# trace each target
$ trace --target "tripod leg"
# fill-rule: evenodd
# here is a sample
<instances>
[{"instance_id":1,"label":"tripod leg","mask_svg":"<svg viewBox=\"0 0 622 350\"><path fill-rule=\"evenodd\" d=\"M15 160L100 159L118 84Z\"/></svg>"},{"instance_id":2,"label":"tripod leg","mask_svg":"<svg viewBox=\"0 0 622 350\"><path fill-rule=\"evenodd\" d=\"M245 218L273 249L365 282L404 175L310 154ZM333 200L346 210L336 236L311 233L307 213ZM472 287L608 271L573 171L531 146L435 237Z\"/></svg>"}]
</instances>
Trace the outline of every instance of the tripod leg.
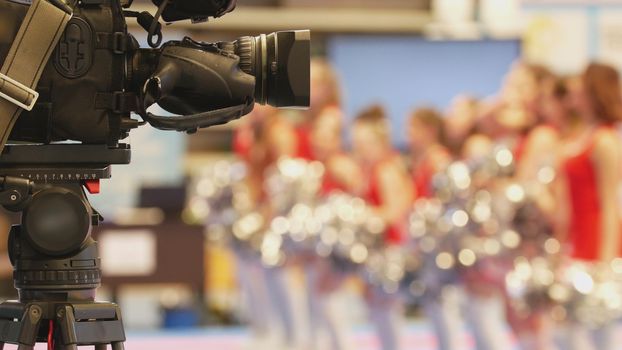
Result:
<instances>
[{"instance_id":1,"label":"tripod leg","mask_svg":"<svg viewBox=\"0 0 622 350\"><path fill-rule=\"evenodd\" d=\"M43 311L41 307L35 304L30 304L26 309L22 318L21 323L21 329L19 337L19 341L18 350L33 350L35 345L38 332L42 317Z\"/></svg>"},{"instance_id":2,"label":"tripod leg","mask_svg":"<svg viewBox=\"0 0 622 350\"><path fill-rule=\"evenodd\" d=\"M124 343L122 342L111 342L111 346L112 350L124 350ZM121 311L119 306L117 305L115 305L115 314L118 320L121 321ZM120 330L123 332L123 337L121 338L125 339L123 329ZM120 327L123 328L122 324L122 322Z\"/></svg>"},{"instance_id":3,"label":"tripod leg","mask_svg":"<svg viewBox=\"0 0 622 350\"><path fill-rule=\"evenodd\" d=\"M56 315L60 329L62 344L61 349L66 350L77 350L77 337L75 327L76 320L75 322L74 312L72 307L68 305L65 305L58 308L56 312Z\"/></svg>"}]
</instances>

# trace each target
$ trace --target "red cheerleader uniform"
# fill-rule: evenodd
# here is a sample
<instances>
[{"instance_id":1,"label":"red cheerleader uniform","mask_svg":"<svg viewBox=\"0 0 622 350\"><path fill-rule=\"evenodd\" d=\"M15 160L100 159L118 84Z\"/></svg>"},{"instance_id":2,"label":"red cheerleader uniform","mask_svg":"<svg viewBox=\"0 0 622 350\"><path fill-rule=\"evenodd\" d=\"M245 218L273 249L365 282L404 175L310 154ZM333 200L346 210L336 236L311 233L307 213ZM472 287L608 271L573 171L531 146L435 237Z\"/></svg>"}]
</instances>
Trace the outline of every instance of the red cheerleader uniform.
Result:
<instances>
[{"instance_id":1,"label":"red cheerleader uniform","mask_svg":"<svg viewBox=\"0 0 622 350\"><path fill-rule=\"evenodd\" d=\"M254 139L251 129L239 128L235 130L232 144L233 152L240 158L245 161L249 161Z\"/></svg>"},{"instance_id":2,"label":"red cheerleader uniform","mask_svg":"<svg viewBox=\"0 0 622 350\"><path fill-rule=\"evenodd\" d=\"M335 178L327 168L324 174L320 190L320 196L327 196L334 192L348 192L348 190L344 184L336 179Z\"/></svg>"},{"instance_id":3,"label":"red cheerleader uniform","mask_svg":"<svg viewBox=\"0 0 622 350\"><path fill-rule=\"evenodd\" d=\"M413 198L428 198L433 197L433 183L432 185L433 178L436 173L437 166L434 159L427 154L424 159L412 169L412 175L415 193ZM445 152L445 150L441 150L445 155L449 156L449 153Z\"/></svg>"},{"instance_id":4,"label":"red cheerleader uniform","mask_svg":"<svg viewBox=\"0 0 622 350\"><path fill-rule=\"evenodd\" d=\"M369 175L366 195L364 196L367 203L373 206L381 206L384 204L382 198L380 188L380 173L382 166L387 160L379 162L373 166ZM406 237L406 220L402 223L389 224L385 232L385 242L389 244L399 245L405 241Z\"/></svg>"},{"instance_id":5,"label":"red cheerleader uniform","mask_svg":"<svg viewBox=\"0 0 622 350\"><path fill-rule=\"evenodd\" d=\"M520 135L517 140L517 141L512 150L513 155L515 163L516 163L520 162L525 152L527 144L528 137L525 135Z\"/></svg>"},{"instance_id":6,"label":"red cheerleader uniform","mask_svg":"<svg viewBox=\"0 0 622 350\"><path fill-rule=\"evenodd\" d=\"M564 160L563 167L566 177L570 203L569 241L572 248L571 256L576 259L591 261L598 260L601 241L601 211L598 190L597 175L591 158L595 143L596 132L594 132L584 149L576 155L569 156Z\"/></svg>"},{"instance_id":7,"label":"red cheerleader uniform","mask_svg":"<svg viewBox=\"0 0 622 350\"><path fill-rule=\"evenodd\" d=\"M313 152L311 142L311 128L305 125L300 125L295 129L297 138L297 146L296 157L299 158L310 161L314 160Z\"/></svg>"},{"instance_id":8,"label":"red cheerleader uniform","mask_svg":"<svg viewBox=\"0 0 622 350\"><path fill-rule=\"evenodd\" d=\"M413 169L413 181L415 193L414 192L415 198L429 198L433 196L432 189L432 180L435 173L435 166L428 156L418 166Z\"/></svg>"}]
</instances>

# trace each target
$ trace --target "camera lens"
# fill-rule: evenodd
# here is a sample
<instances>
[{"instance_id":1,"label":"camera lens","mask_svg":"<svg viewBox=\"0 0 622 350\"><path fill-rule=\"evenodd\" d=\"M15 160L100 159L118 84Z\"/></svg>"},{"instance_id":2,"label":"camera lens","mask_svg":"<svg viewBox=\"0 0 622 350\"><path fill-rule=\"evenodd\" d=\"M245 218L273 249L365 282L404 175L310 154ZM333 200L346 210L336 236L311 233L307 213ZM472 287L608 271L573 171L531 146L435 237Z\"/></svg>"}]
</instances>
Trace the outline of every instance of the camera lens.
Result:
<instances>
[{"instance_id":1,"label":"camera lens","mask_svg":"<svg viewBox=\"0 0 622 350\"><path fill-rule=\"evenodd\" d=\"M309 70L310 64L310 33L307 29L299 31L282 31L269 34L264 34L254 37L241 37L235 43L235 52L240 58L240 68L245 72L252 75L256 78L255 93L255 99L257 103L271 105L275 107L309 107L310 74Z\"/></svg>"}]
</instances>

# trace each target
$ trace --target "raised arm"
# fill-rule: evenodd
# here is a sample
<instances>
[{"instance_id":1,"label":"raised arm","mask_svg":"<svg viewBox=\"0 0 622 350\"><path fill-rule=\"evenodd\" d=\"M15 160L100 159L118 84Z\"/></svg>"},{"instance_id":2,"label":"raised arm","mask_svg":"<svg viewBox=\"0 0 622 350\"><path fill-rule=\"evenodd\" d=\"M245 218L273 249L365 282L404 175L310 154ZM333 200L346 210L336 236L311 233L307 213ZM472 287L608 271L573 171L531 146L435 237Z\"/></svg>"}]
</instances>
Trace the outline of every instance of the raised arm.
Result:
<instances>
[{"instance_id":1,"label":"raised arm","mask_svg":"<svg viewBox=\"0 0 622 350\"><path fill-rule=\"evenodd\" d=\"M618 208L618 199L617 195L620 182L620 142L617 135L613 131L607 130L603 130L598 132L596 141L592 156L598 186L599 202L601 210L601 227L600 238L601 236L599 255L600 260L604 262L609 262L620 254L621 237L620 224Z\"/></svg>"},{"instance_id":2,"label":"raised arm","mask_svg":"<svg viewBox=\"0 0 622 350\"><path fill-rule=\"evenodd\" d=\"M387 162L383 167L379 173L380 191L383 206L378 208L378 214L386 223L399 223L400 220L404 220L406 214L409 206L413 202L412 193L412 184L408 180L408 176L405 168L397 162Z\"/></svg>"}]
</instances>

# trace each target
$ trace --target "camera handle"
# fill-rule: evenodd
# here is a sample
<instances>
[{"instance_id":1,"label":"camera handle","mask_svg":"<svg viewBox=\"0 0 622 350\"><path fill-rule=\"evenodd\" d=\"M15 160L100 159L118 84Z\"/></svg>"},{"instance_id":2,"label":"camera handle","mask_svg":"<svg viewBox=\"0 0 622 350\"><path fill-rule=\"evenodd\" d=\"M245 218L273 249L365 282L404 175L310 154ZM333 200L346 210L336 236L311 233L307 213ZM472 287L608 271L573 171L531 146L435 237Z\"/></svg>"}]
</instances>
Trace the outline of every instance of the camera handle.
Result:
<instances>
[{"instance_id":1,"label":"camera handle","mask_svg":"<svg viewBox=\"0 0 622 350\"><path fill-rule=\"evenodd\" d=\"M145 113L141 117L152 126L158 129L165 130L172 130L190 133L195 133L198 129L212 126L225 124L230 121L240 118L250 112L255 105L251 102L246 103L246 104L228 107L206 112L182 116L174 116L170 117L155 115L151 113Z\"/></svg>"}]
</instances>

